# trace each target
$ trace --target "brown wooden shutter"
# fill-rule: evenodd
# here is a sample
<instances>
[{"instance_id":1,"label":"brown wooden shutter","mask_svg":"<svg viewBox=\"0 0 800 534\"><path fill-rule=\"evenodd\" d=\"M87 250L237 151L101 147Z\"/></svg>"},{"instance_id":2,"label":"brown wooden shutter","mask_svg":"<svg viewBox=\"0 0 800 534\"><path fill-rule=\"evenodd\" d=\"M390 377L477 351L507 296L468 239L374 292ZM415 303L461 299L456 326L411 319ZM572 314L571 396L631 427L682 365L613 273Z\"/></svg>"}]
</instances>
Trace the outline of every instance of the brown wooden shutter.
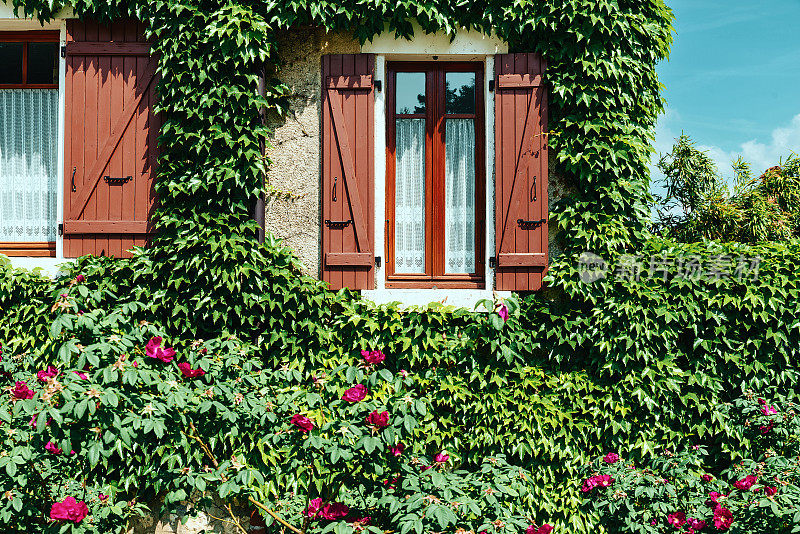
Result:
<instances>
[{"instance_id":1,"label":"brown wooden shutter","mask_svg":"<svg viewBox=\"0 0 800 534\"><path fill-rule=\"evenodd\" d=\"M548 165L546 132L547 128L547 95L543 80L546 64L540 55L529 53L497 55L495 61L495 98L496 244L496 290L532 291L541 289L543 276L548 264Z\"/></svg>"},{"instance_id":2,"label":"brown wooden shutter","mask_svg":"<svg viewBox=\"0 0 800 534\"><path fill-rule=\"evenodd\" d=\"M322 62L323 165L323 202L322 219L323 251L323 278L334 290L346 287L353 289L374 289L374 96L373 91L374 55L368 54L323 55Z\"/></svg>"},{"instance_id":3,"label":"brown wooden shutter","mask_svg":"<svg viewBox=\"0 0 800 534\"><path fill-rule=\"evenodd\" d=\"M75 257L87 254L129 257L128 248L146 245L149 229L149 219L155 199L153 184L157 154L156 143L160 122L153 112L156 62L150 55L150 48L144 37L144 24L134 21L123 21L104 26L90 21L69 20L67 24L65 107L65 159L64 256Z\"/></svg>"}]
</instances>

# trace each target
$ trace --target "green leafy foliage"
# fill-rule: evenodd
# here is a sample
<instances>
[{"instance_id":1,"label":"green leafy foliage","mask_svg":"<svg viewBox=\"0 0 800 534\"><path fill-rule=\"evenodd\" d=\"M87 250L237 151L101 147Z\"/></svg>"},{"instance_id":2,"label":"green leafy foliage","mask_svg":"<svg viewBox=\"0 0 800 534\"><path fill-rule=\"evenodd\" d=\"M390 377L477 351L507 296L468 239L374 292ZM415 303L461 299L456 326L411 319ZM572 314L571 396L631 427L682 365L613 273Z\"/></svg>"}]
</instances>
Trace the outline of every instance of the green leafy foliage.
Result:
<instances>
[{"instance_id":1,"label":"green leafy foliage","mask_svg":"<svg viewBox=\"0 0 800 534\"><path fill-rule=\"evenodd\" d=\"M732 195L722 182L715 164L704 151L698 149L688 136L682 135L677 139L671 153L660 158L658 166L665 175L664 185L666 192L663 198L658 197L655 207L659 215L654 225L656 232L684 241L695 241L706 239L752 243L786 240L799 236L798 222L800 215L800 158L793 155L779 165L772 167L757 177L753 177L749 164L739 158L733 162L735 185Z\"/></svg>"},{"instance_id":2,"label":"green leafy foliage","mask_svg":"<svg viewBox=\"0 0 800 534\"><path fill-rule=\"evenodd\" d=\"M741 450L745 460L720 466L710 462L705 447L695 446L677 455L668 450L639 467L621 459L614 453L593 462L585 473L587 477L582 484L586 507L599 515L601 523L608 533L633 534L665 534L675 532L727 531L754 534L790 533L800 531L800 462L797 457L798 423L797 404L785 399L768 402L762 398L757 400L750 394L729 406L734 424L745 423L738 429L752 439L752 448L744 445Z\"/></svg>"}]
</instances>

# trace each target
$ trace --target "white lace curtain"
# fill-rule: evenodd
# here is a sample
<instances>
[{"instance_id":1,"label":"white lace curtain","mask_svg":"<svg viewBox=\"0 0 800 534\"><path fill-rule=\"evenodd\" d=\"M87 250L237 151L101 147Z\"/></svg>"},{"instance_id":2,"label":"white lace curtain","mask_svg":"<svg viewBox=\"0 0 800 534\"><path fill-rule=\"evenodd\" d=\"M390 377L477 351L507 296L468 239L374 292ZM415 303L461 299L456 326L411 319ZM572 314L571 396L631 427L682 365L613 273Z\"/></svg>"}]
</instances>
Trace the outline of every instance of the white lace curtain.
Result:
<instances>
[{"instance_id":1,"label":"white lace curtain","mask_svg":"<svg viewBox=\"0 0 800 534\"><path fill-rule=\"evenodd\" d=\"M396 124L395 214L395 272L406 274L425 273L425 119L397 119Z\"/></svg>"},{"instance_id":2,"label":"white lace curtain","mask_svg":"<svg viewBox=\"0 0 800 534\"><path fill-rule=\"evenodd\" d=\"M445 196L446 200L445 213L445 273L450 274L475 272L475 132L473 119L446 119L445 132Z\"/></svg>"},{"instance_id":3,"label":"white lace curtain","mask_svg":"<svg viewBox=\"0 0 800 534\"><path fill-rule=\"evenodd\" d=\"M55 241L57 224L57 163L58 89L5 89L0 91L0 242L40 242Z\"/></svg>"}]
</instances>

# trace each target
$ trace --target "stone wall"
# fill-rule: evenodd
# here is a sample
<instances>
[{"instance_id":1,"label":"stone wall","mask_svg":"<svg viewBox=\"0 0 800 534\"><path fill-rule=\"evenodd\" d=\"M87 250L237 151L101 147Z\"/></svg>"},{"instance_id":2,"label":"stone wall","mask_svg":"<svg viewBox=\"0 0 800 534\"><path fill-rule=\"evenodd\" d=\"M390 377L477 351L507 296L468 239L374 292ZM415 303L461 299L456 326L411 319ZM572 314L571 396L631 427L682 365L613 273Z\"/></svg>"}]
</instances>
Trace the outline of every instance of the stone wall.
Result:
<instances>
[{"instance_id":1,"label":"stone wall","mask_svg":"<svg viewBox=\"0 0 800 534\"><path fill-rule=\"evenodd\" d=\"M266 208L266 228L293 248L304 266L304 272L319 278L321 274L321 168L321 58L323 54L360 53L360 45L352 36L344 33L327 33L319 29L303 28L286 31L279 36L280 68L278 76L290 89L288 116L271 118L272 139L267 154L271 161L268 173L268 182L276 188L293 194L290 198L276 197L268 200Z\"/></svg>"}]
</instances>

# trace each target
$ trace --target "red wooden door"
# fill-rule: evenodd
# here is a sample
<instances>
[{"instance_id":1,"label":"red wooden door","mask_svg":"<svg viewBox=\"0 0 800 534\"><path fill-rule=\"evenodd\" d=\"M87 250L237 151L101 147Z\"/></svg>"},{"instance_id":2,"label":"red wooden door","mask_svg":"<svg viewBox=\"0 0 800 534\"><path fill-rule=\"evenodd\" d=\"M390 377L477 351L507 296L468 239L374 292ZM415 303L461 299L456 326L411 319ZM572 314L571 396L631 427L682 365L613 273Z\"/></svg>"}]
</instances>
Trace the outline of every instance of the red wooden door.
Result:
<instances>
[{"instance_id":1,"label":"red wooden door","mask_svg":"<svg viewBox=\"0 0 800 534\"><path fill-rule=\"evenodd\" d=\"M548 264L548 189L547 122L547 96L543 80L546 64L540 55L529 53L497 55L495 61L496 87L495 102L496 238L496 290L533 291L542 288L542 279Z\"/></svg>"},{"instance_id":2,"label":"red wooden door","mask_svg":"<svg viewBox=\"0 0 800 534\"><path fill-rule=\"evenodd\" d=\"M149 218L155 199L153 184L157 154L156 141L160 125L158 118L153 112L156 65L144 36L144 24L134 21L125 21L103 26L91 21L69 20L67 24L65 107L65 160L64 255L70 257L92 254L126 257L131 246L144 246L148 240Z\"/></svg>"},{"instance_id":3,"label":"red wooden door","mask_svg":"<svg viewBox=\"0 0 800 534\"><path fill-rule=\"evenodd\" d=\"M322 97L323 123L323 214L322 218L323 252L323 280L329 283L331 288L374 289L374 96L373 91L374 55L368 54L323 55Z\"/></svg>"}]
</instances>

